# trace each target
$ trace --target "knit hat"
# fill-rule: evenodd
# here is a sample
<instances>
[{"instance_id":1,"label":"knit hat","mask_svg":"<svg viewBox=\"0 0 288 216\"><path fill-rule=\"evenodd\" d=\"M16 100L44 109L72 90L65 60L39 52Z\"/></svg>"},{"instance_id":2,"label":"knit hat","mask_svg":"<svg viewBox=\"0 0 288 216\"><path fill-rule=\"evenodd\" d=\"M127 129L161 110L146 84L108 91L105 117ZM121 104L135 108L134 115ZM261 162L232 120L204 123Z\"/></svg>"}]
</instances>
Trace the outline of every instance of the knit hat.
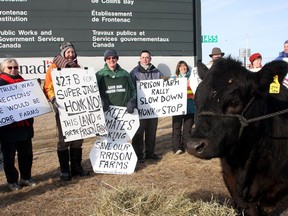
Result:
<instances>
[{"instance_id":1,"label":"knit hat","mask_svg":"<svg viewBox=\"0 0 288 216\"><path fill-rule=\"evenodd\" d=\"M75 57L77 56L76 53L75 49L72 43L67 41L68 42L64 42L59 46L60 50L60 54L63 58L64 57L66 56L64 55L66 51L70 48L71 48L73 49L75 53Z\"/></svg>"},{"instance_id":2,"label":"knit hat","mask_svg":"<svg viewBox=\"0 0 288 216\"><path fill-rule=\"evenodd\" d=\"M104 60L105 62L107 58L111 56L114 57L116 57L118 61L119 57L116 51L112 49L109 49L105 51L104 56Z\"/></svg>"},{"instance_id":3,"label":"knit hat","mask_svg":"<svg viewBox=\"0 0 288 216\"><path fill-rule=\"evenodd\" d=\"M256 53L252 54L249 58L249 60L251 63L258 58L261 58L262 60L262 57L260 53Z\"/></svg>"},{"instance_id":4,"label":"knit hat","mask_svg":"<svg viewBox=\"0 0 288 216\"><path fill-rule=\"evenodd\" d=\"M221 52L221 49L217 47L215 47L212 49L212 53L208 55L212 58L213 55L217 55L221 54L222 58L225 54L226 53Z\"/></svg>"}]
</instances>

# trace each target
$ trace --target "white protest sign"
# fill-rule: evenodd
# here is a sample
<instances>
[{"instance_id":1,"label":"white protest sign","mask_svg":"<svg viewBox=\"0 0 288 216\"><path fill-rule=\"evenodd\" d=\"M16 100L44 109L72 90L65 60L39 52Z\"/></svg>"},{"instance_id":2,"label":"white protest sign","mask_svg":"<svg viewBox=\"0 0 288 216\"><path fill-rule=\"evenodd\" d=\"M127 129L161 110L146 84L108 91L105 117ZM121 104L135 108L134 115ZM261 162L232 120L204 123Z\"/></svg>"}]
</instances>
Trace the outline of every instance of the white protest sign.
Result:
<instances>
[{"instance_id":1,"label":"white protest sign","mask_svg":"<svg viewBox=\"0 0 288 216\"><path fill-rule=\"evenodd\" d=\"M56 101L59 106L59 113L62 130L65 140L66 141L71 141L95 136L107 134L107 129L105 125L105 119L98 87L95 72L93 68L64 68L60 70L54 69L52 72L52 79L55 93Z\"/></svg>"},{"instance_id":2,"label":"white protest sign","mask_svg":"<svg viewBox=\"0 0 288 216\"><path fill-rule=\"evenodd\" d=\"M113 141L109 141L105 138L100 139L102 140L96 142L93 146L90 152L90 159L93 169L95 173L118 174L132 174L135 169L137 161L137 157L134 151L132 144L128 143L120 143Z\"/></svg>"},{"instance_id":3,"label":"white protest sign","mask_svg":"<svg viewBox=\"0 0 288 216\"><path fill-rule=\"evenodd\" d=\"M134 150L132 145L128 141L132 139L136 132L140 124L137 110L135 108L133 114L129 114L126 107L113 106L109 106L109 109L105 112L106 124L108 131L107 137L102 137L100 141L96 141L92 148L90 152L90 159L93 169L95 173L125 174L130 174L134 172L136 165L137 161L137 157Z\"/></svg>"},{"instance_id":4,"label":"white protest sign","mask_svg":"<svg viewBox=\"0 0 288 216\"><path fill-rule=\"evenodd\" d=\"M109 108L105 113L106 125L108 129L107 139L110 141L114 141L116 140L119 142L127 142L133 138L133 137L140 125L138 113L136 109L134 109L134 113L133 114L129 114L126 107L114 106L109 106Z\"/></svg>"},{"instance_id":5,"label":"white protest sign","mask_svg":"<svg viewBox=\"0 0 288 216\"><path fill-rule=\"evenodd\" d=\"M186 114L187 104L187 79L183 78L174 79L170 78L169 80L165 81L163 79L151 80L143 80L137 83L137 100L139 116L140 119L147 119L151 118L171 116L178 115L182 115Z\"/></svg>"},{"instance_id":6,"label":"white protest sign","mask_svg":"<svg viewBox=\"0 0 288 216\"><path fill-rule=\"evenodd\" d=\"M42 90L37 80L31 80L0 86L0 127L6 125L23 120L27 119L47 113L52 111Z\"/></svg>"},{"instance_id":7,"label":"white protest sign","mask_svg":"<svg viewBox=\"0 0 288 216\"><path fill-rule=\"evenodd\" d=\"M189 78L190 84L190 86L194 94L196 93L196 90L198 86L201 81L200 77L199 76L197 71L197 67L193 67L195 68L192 68L191 73Z\"/></svg>"}]
</instances>

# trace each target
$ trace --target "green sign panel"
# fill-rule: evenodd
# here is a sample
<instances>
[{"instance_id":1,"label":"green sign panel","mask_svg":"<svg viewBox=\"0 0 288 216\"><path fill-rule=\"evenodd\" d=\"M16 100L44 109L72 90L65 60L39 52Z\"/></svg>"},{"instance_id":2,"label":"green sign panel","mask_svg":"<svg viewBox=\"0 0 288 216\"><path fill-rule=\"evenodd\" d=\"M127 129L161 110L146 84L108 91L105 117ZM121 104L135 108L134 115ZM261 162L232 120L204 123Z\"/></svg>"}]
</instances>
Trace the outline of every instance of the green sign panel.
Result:
<instances>
[{"instance_id":1,"label":"green sign panel","mask_svg":"<svg viewBox=\"0 0 288 216\"><path fill-rule=\"evenodd\" d=\"M218 36L216 35L202 35L202 43L217 43L218 41Z\"/></svg>"},{"instance_id":2,"label":"green sign panel","mask_svg":"<svg viewBox=\"0 0 288 216\"><path fill-rule=\"evenodd\" d=\"M122 56L139 56L139 50L149 50L156 56L187 56L196 55L193 44L196 44L195 31L200 31L195 27L200 26L195 14L201 14L196 7L200 7L200 0L149 0L149 4L146 0L63 0L50 0L48 5L46 0L0 0L0 57L4 58L8 56L29 57L52 57L58 49L58 46L64 41L71 41L77 48L77 52L79 56L98 56L102 55L106 49L114 49L120 52Z\"/></svg>"}]
</instances>

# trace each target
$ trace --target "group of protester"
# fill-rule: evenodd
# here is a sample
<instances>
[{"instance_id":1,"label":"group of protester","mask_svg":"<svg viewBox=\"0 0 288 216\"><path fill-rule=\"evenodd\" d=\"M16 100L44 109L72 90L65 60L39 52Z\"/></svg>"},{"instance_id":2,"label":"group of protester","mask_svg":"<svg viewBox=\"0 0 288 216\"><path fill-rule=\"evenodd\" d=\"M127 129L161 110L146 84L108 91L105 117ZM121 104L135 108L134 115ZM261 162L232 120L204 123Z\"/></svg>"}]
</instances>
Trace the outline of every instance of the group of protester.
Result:
<instances>
[{"instance_id":1,"label":"group of protester","mask_svg":"<svg viewBox=\"0 0 288 216\"><path fill-rule=\"evenodd\" d=\"M256 52L249 56L249 59L250 63L248 67L249 70L253 72L258 72L262 67L262 55L258 52ZM213 59L206 65L209 70L213 64L217 59L222 58L225 54L226 53L222 52L220 48L216 47L215 46L212 50L211 54L208 55ZM288 59L288 41L287 39L284 43L284 50L280 52L279 51L279 56L274 60L283 60Z\"/></svg>"},{"instance_id":2,"label":"group of protester","mask_svg":"<svg viewBox=\"0 0 288 216\"><path fill-rule=\"evenodd\" d=\"M101 70L96 72L97 81L104 111L108 109L110 105L127 107L127 113L133 113L137 105L136 83L142 80L165 79L169 79L151 63L152 58L151 53L147 50L141 51L138 65L129 73L118 64L119 56L115 50L110 49L105 51L104 56L104 66ZM55 114L56 125L58 134L57 149L57 154L60 166L60 179L64 181L70 181L73 176L89 176L89 171L84 170L81 164L82 158L82 149L83 139L73 141L65 142L61 127L57 101L54 90L51 73L54 68L80 68L77 58L76 50L71 42L64 42L59 46L60 50L59 54L55 56L51 64L47 70L43 88L45 94L47 98L51 103ZM0 127L2 148L4 159L4 170L8 184L9 189L12 191L18 190L21 186L32 186L36 185L35 181L31 178L31 174L33 155L32 147L33 129L33 118L18 122L6 126ZM192 126L194 123L194 112L196 112L193 101L193 94L188 81L190 74L189 68L186 62L181 61L177 64L175 78L183 78L187 79L187 98L188 114L175 117L173 117L173 149L175 153L179 154L184 152L186 148L182 136L182 121L185 134L191 133ZM155 154L156 139L156 135L158 123L158 118L153 118L149 119L141 119L139 127L132 140L132 145L138 158L138 163L144 163L146 159L158 160L162 158ZM25 81L19 74L19 65L16 59L8 58L1 64L0 85L5 85ZM126 91L109 92L110 86L121 85ZM14 161L16 152L18 153L19 173L14 164Z\"/></svg>"},{"instance_id":3,"label":"group of protester","mask_svg":"<svg viewBox=\"0 0 288 216\"><path fill-rule=\"evenodd\" d=\"M132 113L137 106L137 100L136 83L142 80L169 79L151 63L152 58L151 53L147 50L141 51L138 65L129 73L118 64L119 56L115 50L110 49L105 51L104 56L104 66L100 71L96 72L96 76L104 112L108 109L110 105L127 107L127 112ZM1 148L3 155L4 170L8 184L9 189L12 191L18 190L21 186L36 186L35 182L31 177L32 162L33 160L32 139L34 135L33 126L33 118L0 127L0 138ZM60 50L59 54L55 56L47 71L43 89L45 94L52 105L54 111L58 135L57 149L57 153L60 166L60 179L64 181L70 181L73 176L89 176L89 171L84 170L81 164L82 158L82 149L83 139L73 141L65 142L61 127L57 101L54 90L51 73L54 68L80 68L77 58L77 54L75 48L71 42L64 42L59 46ZM187 79L187 114L172 117L172 142L173 150L176 155L184 153L187 147L185 138L191 134L192 127L194 123L194 115L196 111L193 99L194 95L189 84L190 70L188 64L184 61L179 61L172 79L181 78ZM158 118L152 118L150 119L141 119L139 127L132 140L132 145L138 158L138 163L144 163L146 159L158 160L162 158L155 154L156 136L158 122ZM25 81L19 74L19 65L16 59L9 58L3 61L0 68L0 86ZM260 53L255 53L250 56L251 68L249 69L256 71L263 66L261 64L262 57ZM209 56L213 59L206 65L209 69L215 61L225 55L220 48L215 47ZM284 42L284 50L276 60L288 58L288 41ZM126 91L113 92L109 91L109 86L113 86L121 84ZM18 159L19 173L14 164L16 152L18 153Z\"/></svg>"}]
</instances>

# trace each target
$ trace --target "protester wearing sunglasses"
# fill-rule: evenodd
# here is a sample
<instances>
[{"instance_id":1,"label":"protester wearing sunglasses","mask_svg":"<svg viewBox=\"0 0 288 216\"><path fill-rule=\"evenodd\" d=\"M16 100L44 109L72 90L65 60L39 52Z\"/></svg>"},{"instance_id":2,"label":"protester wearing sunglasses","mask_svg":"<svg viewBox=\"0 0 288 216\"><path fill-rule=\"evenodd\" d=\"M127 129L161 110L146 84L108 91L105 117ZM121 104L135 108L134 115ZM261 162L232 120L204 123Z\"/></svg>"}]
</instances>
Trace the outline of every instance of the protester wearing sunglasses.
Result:
<instances>
[{"instance_id":1,"label":"protester wearing sunglasses","mask_svg":"<svg viewBox=\"0 0 288 216\"><path fill-rule=\"evenodd\" d=\"M4 166L4 170L8 184L9 190L14 191L20 189L20 186L35 186L36 184L31 178L31 173L33 157L32 144L32 139L34 135L33 122L33 118L25 120L0 127L0 139L3 156ZM24 81L24 80L19 74L19 63L14 59L10 58L5 60L1 63L0 86L11 84ZM19 172L18 171L15 166L14 163L16 152L17 153ZM19 174L20 172L20 182L18 182L19 178Z\"/></svg>"},{"instance_id":2,"label":"protester wearing sunglasses","mask_svg":"<svg viewBox=\"0 0 288 216\"><path fill-rule=\"evenodd\" d=\"M111 105L127 107L127 113L133 113L136 106L136 90L129 73L125 70L117 63L119 58L119 57L116 51L112 49L105 50L104 57L105 65L101 70L96 73L97 80L101 97L102 98L103 108L105 112L108 109L110 104Z\"/></svg>"}]
</instances>

